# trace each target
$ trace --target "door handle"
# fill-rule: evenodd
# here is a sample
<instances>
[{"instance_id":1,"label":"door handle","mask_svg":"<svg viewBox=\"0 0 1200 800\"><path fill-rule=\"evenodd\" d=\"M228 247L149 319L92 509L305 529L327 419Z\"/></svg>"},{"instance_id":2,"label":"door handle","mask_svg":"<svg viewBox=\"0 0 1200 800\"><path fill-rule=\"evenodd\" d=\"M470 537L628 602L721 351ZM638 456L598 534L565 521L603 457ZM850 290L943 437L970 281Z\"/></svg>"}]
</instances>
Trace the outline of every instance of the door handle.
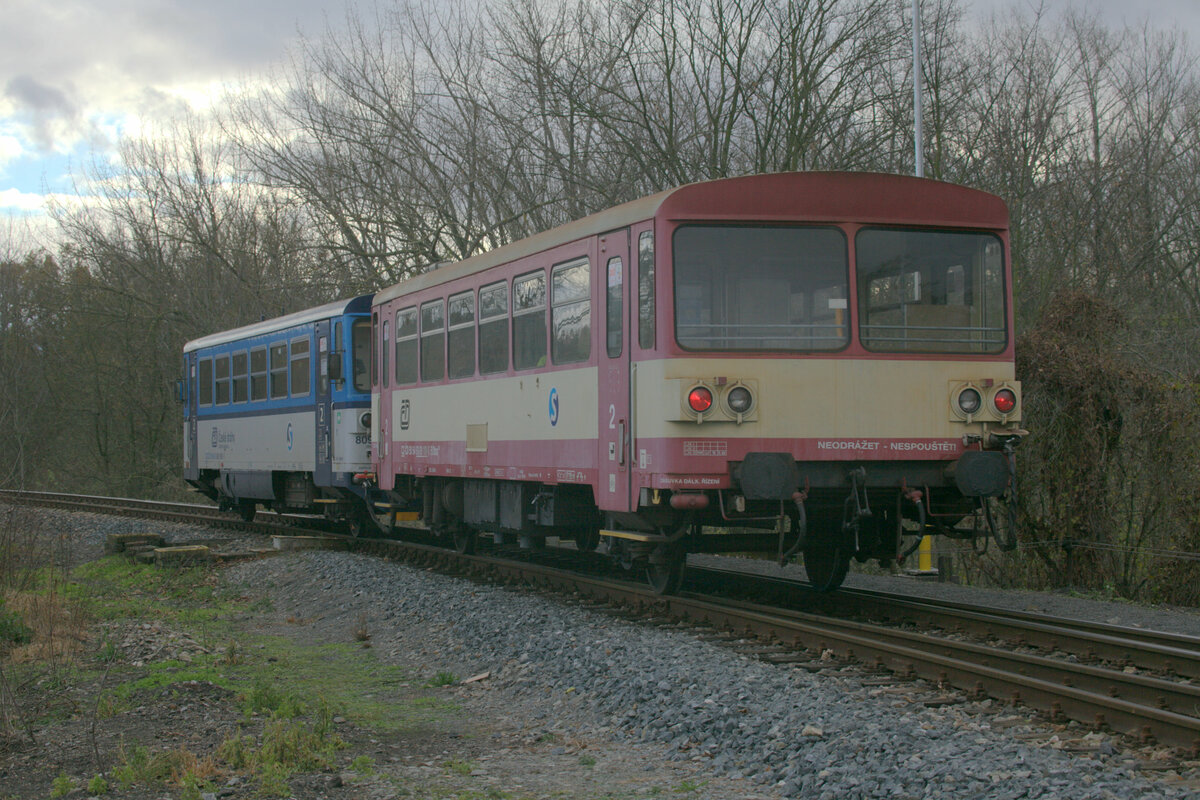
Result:
<instances>
[{"instance_id":1,"label":"door handle","mask_svg":"<svg viewBox=\"0 0 1200 800\"><path fill-rule=\"evenodd\" d=\"M625 432L626 423L622 419L618 424L618 466L625 466L625 453L626 449Z\"/></svg>"}]
</instances>

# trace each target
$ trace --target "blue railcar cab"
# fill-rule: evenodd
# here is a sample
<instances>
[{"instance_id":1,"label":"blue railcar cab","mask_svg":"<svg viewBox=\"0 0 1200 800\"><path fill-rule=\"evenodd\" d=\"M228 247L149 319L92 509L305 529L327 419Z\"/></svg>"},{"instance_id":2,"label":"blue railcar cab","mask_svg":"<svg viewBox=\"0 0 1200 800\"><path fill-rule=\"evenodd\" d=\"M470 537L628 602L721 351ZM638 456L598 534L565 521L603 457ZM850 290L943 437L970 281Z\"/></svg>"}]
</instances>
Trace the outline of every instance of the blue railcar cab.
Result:
<instances>
[{"instance_id":1,"label":"blue railcar cab","mask_svg":"<svg viewBox=\"0 0 1200 800\"><path fill-rule=\"evenodd\" d=\"M359 524L362 489L352 481L355 474L370 470L370 294L195 339L185 345L179 394L184 406L184 479L226 510L237 510L246 520L252 519L259 504L275 511L318 513Z\"/></svg>"}]
</instances>

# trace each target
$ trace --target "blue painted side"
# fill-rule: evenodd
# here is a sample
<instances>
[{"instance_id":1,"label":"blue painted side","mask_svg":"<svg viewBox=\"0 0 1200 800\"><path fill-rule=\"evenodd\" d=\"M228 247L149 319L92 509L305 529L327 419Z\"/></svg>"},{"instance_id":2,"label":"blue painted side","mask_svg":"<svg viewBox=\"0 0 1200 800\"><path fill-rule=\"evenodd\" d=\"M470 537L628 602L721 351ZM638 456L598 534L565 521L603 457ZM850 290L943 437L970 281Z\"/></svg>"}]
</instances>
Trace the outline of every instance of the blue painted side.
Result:
<instances>
[{"instance_id":1,"label":"blue painted side","mask_svg":"<svg viewBox=\"0 0 1200 800\"><path fill-rule=\"evenodd\" d=\"M327 336L337 322L341 323L342 380L332 375L325 408L327 413L332 409L370 409L370 390L355 390L353 378L353 341L351 332L356 321L369 320L372 295L364 295L345 302L329 305L202 338L188 344L184 352L185 437L191 437L193 461L183 476L191 481L200 478L195 458L197 426L207 421L263 417L281 413L316 410L320 398L318 389L323 355L319 352L317 337L318 325ZM249 363L251 349L262 348L267 350L267 389L270 394L270 345L288 344L288 397L232 402L233 382L230 375L230 403L216 404L216 379L214 373L212 391L213 405L199 405L198 364L204 359L244 352ZM308 394L292 397L291 341L300 338L308 338ZM333 473L314 483L318 486L347 488L361 494L350 473ZM247 372L247 392L249 396L251 379ZM295 324L286 324L295 318Z\"/></svg>"}]
</instances>

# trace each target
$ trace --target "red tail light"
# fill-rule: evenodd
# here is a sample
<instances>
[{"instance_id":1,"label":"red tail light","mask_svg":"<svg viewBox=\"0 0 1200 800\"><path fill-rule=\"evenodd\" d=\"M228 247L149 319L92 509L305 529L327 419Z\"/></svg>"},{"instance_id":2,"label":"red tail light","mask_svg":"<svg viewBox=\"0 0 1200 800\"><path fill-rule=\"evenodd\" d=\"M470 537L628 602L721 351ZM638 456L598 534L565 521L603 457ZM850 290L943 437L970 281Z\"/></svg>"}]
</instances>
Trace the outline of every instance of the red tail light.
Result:
<instances>
[{"instance_id":1,"label":"red tail light","mask_svg":"<svg viewBox=\"0 0 1200 800\"><path fill-rule=\"evenodd\" d=\"M993 403L997 411L1003 414L1011 413L1015 408L1017 402L1015 394L1011 389L1000 389L995 395L993 399Z\"/></svg>"},{"instance_id":2,"label":"red tail light","mask_svg":"<svg viewBox=\"0 0 1200 800\"><path fill-rule=\"evenodd\" d=\"M711 408L713 401L713 396L710 390L701 386L693 388L689 393L688 398L688 405L695 413L702 413Z\"/></svg>"}]
</instances>

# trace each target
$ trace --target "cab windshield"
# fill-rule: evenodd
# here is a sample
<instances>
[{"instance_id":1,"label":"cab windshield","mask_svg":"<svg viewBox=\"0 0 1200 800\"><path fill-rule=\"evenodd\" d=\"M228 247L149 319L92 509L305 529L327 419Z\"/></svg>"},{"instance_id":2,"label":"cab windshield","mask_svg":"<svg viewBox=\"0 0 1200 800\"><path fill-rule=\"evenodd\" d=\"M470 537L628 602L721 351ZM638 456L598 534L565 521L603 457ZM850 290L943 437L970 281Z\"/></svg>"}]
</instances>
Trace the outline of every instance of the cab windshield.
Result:
<instances>
[{"instance_id":1,"label":"cab windshield","mask_svg":"<svg viewBox=\"0 0 1200 800\"><path fill-rule=\"evenodd\" d=\"M1007 343L1002 250L1001 240L992 234L867 228L856 234L857 288L860 338L865 349L881 352L994 353L1003 351Z\"/></svg>"},{"instance_id":2,"label":"cab windshield","mask_svg":"<svg viewBox=\"0 0 1200 800\"><path fill-rule=\"evenodd\" d=\"M681 226L673 237L676 339L682 348L704 351L759 350L780 351L826 351L843 349L849 341L847 316L848 279L846 238L839 229L827 227L782 227L708 226Z\"/></svg>"}]
</instances>

